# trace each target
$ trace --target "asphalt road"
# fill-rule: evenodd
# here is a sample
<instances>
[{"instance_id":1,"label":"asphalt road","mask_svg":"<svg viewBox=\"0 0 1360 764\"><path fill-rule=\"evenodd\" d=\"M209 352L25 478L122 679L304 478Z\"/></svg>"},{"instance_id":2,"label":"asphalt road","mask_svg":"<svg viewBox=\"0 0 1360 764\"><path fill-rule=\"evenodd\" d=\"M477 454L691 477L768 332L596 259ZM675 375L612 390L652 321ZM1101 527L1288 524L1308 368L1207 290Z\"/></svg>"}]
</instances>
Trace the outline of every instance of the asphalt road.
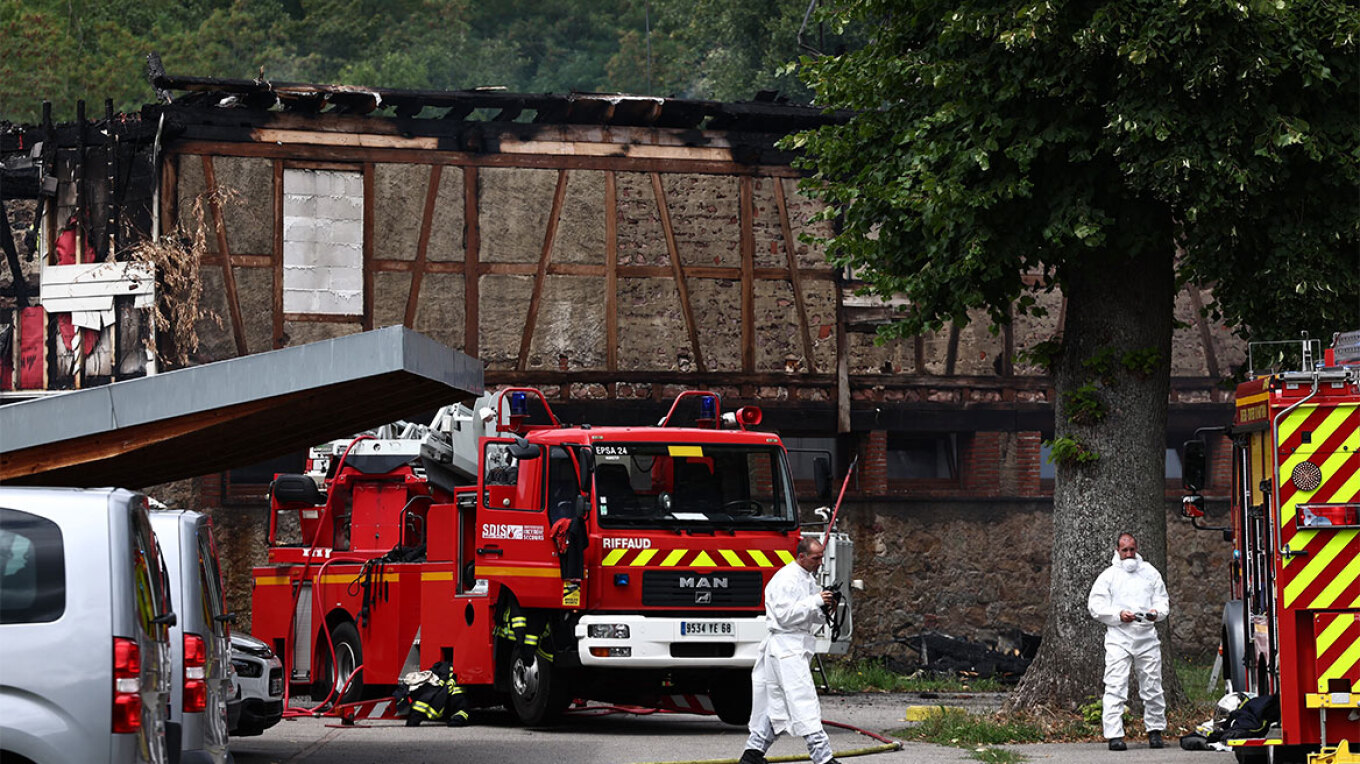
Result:
<instances>
[{"instance_id":1,"label":"asphalt road","mask_svg":"<svg viewBox=\"0 0 1360 764\"><path fill-rule=\"evenodd\" d=\"M474 712L473 726L455 729L432 724L407 729L401 721L362 722L352 727L340 727L332 720L307 718L286 720L259 737L232 739L231 748L237 764L409 764L456 761L474 764L626 764L735 761L742 751L746 731L722 723L714 717L679 714L634 715L592 709L572 712L566 724L550 729L526 729L518 726L509 714L498 710ZM907 706L946 703L982 711L994 708L999 698L985 695L925 701L913 695L857 694L822 698L824 719L881 734L908 726L903 717ZM1108 752L1103 743L1007 745L1033 762L1070 764L1194 762L1201 764L1228 764L1234 760L1228 753L1181 751L1173 738L1163 750L1148 750L1145 741L1132 741L1129 752ZM883 742L850 729L827 726L837 758L868 764L894 764L974 761L965 749L921 743L902 743L901 749L849 757L848 753L884 746ZM801 740L781 736L768 756L805 756L806 750Z\"/></svg>"}]
</instances>

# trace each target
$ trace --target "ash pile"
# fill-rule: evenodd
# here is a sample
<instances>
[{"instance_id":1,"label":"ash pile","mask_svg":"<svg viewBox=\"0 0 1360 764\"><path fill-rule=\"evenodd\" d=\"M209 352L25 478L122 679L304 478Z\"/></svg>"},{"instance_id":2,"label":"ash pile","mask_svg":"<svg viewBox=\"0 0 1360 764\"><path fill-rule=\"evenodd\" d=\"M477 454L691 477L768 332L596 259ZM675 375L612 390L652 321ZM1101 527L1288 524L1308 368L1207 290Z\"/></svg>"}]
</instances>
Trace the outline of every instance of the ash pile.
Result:
<instances>
[{"instance_id":1,"label":"ash pile","mask_svg":"<svg viewBox=\"0 0 1360 764\"><path fill-rule=\"evenodd\" d=\"M1005 683L1017 683L1037 653L1041 637L1016 630L1001 633L994 642L977 642L935 631L929 631L906 635L896 635L892 641L896 645L907 648L902 656L884 656L883 661L886 668L900 674L911 675L918 673L969 678L988 678Z\"/></svg>"}]
</instances>

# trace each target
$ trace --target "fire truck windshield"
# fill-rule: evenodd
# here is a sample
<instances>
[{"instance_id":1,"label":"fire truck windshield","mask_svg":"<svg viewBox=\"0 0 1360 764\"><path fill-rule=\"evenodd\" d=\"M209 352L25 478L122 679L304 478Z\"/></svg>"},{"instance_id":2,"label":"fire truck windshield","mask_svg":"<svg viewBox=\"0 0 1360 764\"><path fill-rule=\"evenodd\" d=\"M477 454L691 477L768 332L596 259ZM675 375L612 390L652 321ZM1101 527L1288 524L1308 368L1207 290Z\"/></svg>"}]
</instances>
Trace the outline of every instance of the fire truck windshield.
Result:
<instances>
[{"instance_id":1,"label":"fire truck windshield","mask_svg":"<svg viewBox=\"0 0 1360 764\"><path fill-rule=\"evenodd\" d=\"M786 529L796 525L797 511L784 452L776 445L629 443L597 443L595 447L595 493L600 527L609 528L662 527L755 528Z\"/></svg>"}]
</instances>

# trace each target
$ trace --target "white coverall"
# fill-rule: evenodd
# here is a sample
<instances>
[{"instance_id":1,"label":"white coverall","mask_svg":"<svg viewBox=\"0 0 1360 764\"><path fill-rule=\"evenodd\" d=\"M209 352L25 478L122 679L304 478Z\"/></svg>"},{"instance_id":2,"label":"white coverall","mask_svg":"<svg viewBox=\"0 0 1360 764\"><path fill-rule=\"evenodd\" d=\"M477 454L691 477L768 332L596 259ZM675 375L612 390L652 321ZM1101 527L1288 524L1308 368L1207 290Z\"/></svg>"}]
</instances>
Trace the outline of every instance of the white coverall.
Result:
<instances>
[{"instance_id":1,"label":"white coverall","mask_svg":"<svg viewBox=\"0 0 1360 764\"><path fill-rule=\"evenodd\" d=\"M753 669L752 711L746 748L767 752L779 733L787 732L804 737L813 764L824 764L833 758L830 742L822 726L819 702L809 664L815 648L814 629L826 621L820 589L813 575L794 561L784 567L773 576L764 593L766 621L770 634L762 643Z\"/></svg>"},{"instance_id":2,"label":"white coverall","mask_svg":"<svg viewBox=\"0 0 1360 764\"><path fill-rule=\"evenodd\" d=\"M1120 612L1125 610L1135 613L1156 612L1157 621L1164 619L1169 611L1169 599L1161 574L1140 556L1134 558L1137 564L1132 571L1126 570L1116 552L1110 566L1098 576L1088 595L1088 609L1092 617L1107 625L1102 724L1104 736L1108 739L1124 737L1122 716L1127 698L1131 662L1137 672L1140 695L1144 703L1144 722L1147 730L1165 730L1165 705L1161 675L1161 651L1155 624L1144 619L1126 623L1121 621Z\"/></svg>"}]
</instances>

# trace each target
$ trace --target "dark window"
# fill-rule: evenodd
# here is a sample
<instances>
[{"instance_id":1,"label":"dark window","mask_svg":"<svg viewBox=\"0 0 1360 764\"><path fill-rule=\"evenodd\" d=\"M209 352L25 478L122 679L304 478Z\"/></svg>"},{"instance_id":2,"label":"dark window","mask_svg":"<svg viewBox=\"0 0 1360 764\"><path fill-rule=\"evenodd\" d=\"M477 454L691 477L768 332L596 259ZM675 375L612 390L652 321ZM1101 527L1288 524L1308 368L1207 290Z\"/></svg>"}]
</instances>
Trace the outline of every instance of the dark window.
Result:
<instances>
[{"instance_id":1,"label":"dark window","mask_svg":"<svg viewBox=\"0 0 1360 764\"><path fill-rule=\"evenodd\" d=\"M952 434L935 435L889 436L887 446L887 478L892 479L952 479L956 477L955 438Z\"/></svg>"},{"instance_id":2,"label":"dark window","mask_svg":"<svg viewBox=\"0 0 1360 764\"><path fill-rule=\"evenodd\" d=\"M0 508L0 624L43 623L57 620L65 612L65 578L63 538L59 527L50 520L17 510Z\"/></svg>"},{"instance_id":3,"label":"dark window","mask_svg":"<svg viewBox=\"0 0 1360 764\"><path fill-rule=\"evenodd\" d=\"M816 463L818 459L826 460L829 465L834 465L837 452L837 439L833 437L810 437L788 436L783 439L788 454L790 471L796 481L813 481L816 477Z\"/></svg>"}]
</instances>

